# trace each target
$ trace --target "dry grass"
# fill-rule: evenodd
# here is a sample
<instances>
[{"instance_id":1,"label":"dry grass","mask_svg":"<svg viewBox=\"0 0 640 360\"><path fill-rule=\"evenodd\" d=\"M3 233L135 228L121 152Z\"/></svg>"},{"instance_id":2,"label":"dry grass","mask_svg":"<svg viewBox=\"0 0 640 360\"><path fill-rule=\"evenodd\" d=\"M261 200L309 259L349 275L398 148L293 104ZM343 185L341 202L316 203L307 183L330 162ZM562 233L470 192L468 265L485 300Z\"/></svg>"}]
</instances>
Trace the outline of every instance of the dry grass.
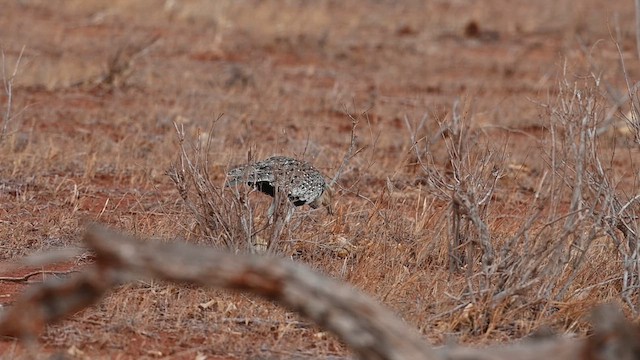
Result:
<instances>
[{"instance_id":1,"label":"dry grass","mask_svg":"<svg viewBox=\"0 0 640 360\"><path fill-rule=\"evenodd\" d=\"M70 1L55 7L47 1L11 2L5 10L13 16L0 18L0 42L10 69L26 46L13 88L13 112L19 119L0 145L0 257L5 260L52 247L76 245L82 223L97 220L150 238L175 238L245 251L261 239L277 239L274 251L350 283L386 304L436 344L452 338L473 344L518 339L546 326L560 332L588 334L586 314L595 304L612 301L623 305L628 316L637 317L639 275L635 226L638 149L633 126L608 126L621 113L637 120L635 108L618 100L635 97L633 82L640 74L635 58L633 5L594 1L558 1L506 7L500 2L408 2L401 6L367 1L345 4L329 2L193 2ZM269 303L233 293L185 288L153 282L126 286L97 306L43 333L43 352L65 351L73 346L90 355L156 356L157 352L191 359L197 353L241 358L345 355L342 344L315 331L288 326L293 316ZM235 194L222 188L226 168L247 160L281 154L305 158L332 178L350 145L351 114L358 119L356 149L363 149L347 165L337 186L336 216L306 209L295 213L292 223L279 230L267 226L264 216L270 199L255 193ZM185 156L198 163L189 176L201 174L213 192L198 194L193 181L189 182L190 208L166 173L174 163L185 167ZM219 224L210 225L197 215L218 211ZM258 319L250 326L224 321L234 318ZM198 306L215 298L215 310L200 310ZM173 123L184 130L184 153ZM18 286L0 291L10 301ZM94 86L112 72L118 79ZM480 32L464 31L473 20Z\"/></svg>"}]
</instances>

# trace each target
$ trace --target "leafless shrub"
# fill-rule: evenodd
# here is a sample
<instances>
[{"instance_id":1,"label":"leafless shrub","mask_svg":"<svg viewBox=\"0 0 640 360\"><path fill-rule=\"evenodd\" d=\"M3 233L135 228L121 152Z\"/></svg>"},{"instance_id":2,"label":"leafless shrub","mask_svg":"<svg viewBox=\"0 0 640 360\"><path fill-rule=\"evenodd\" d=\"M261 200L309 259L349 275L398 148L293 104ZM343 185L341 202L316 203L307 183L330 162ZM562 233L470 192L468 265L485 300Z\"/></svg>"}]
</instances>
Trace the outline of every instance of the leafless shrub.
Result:
<instances>
[{"instance_id":1,"label":"leafless shrub","mask_svg":"<svg viewBox=\"0 0 640 360\"><path fill-rule=\"evenodd\" d=\"M479 143L459 115L456 103L449 122L440 124L436 135L430 137L417 135L425 132L426 117L414 128L407 119L415 155L428 185L435 194L450 205L449 271L464 268L467 281L466 291L457 301L470 313L477 313L473 328L483 332L500 317L526 308L533 314L551 311L550 301L570 301L593 289L598 284L586 284L581 279L594 267L592 247L608 237L613 239L624 265L600 286L613 282L622 284L621 298L635 309L638 285L638 261L634 206L638 197L624 197L616 190L617 184L607 170L603 156L615 157L615 148L605 151L599 146L597 132L606 116L603 99L598 90L597 79L583 85L568 80L565 74L556 100L545 107L549 121L547 141L542 143L546 147L549 170L539 179L537 190L531 193L528 209L519 226L510 238L497 242L492 236L491 201L500 184L505 156L499 147ZM446 156L441 155L435 145L446 147ZM599 254L607 253L606 246ZM608 255L615 258L615 251ZM475 267L480 262L480 271Z\"/></svg>"},{"instance_id":2,"label":"leafless shrub","mask_svg":"<svg viewBox=\"0 0 640 360\"><path fill-rule=\"evenodd\" d=\"M628 162L627 172L620 177L611 172L616 161L633 158L632 150L619 147L622 141L605 142L601 141L602 129L608 125L611 114L605 99L598 90L602 87L602 79L594 75L579 82L568 81L565 73L564 80L560 82L558 100L555 107L549 107L551 150L549 154L549 162L552 172L549 196L553 205L550 219L562 219L562 226L555 236L557 254L552 258L556 265L551 268L549 275L563 279L559 284L547 283L545 294L555 293L554 299L558 300L566 296L582 269L590 266L590 248L601 239L609 239L616 250L609 253L611 263L620 265L610 277L600 284L612 282L619 285L621 298L634 313L638 313L638 291L640 284L640 264L638 254L637 202L640 197L621 183L630 176L637 185L637 171L633 161ZM636 142L638 138L636 87L631 85L623 65L628 91L626 99L630 104L629 126L636 130ZM620 108L620 102L615 100L611 107L616 110ZM614 133L618 138L624 134Z\"/></svg>"},{"instance_id":3,"label":"leafless shrub","mask_svg":"<svg viewBox=\"0 0 640 360\"><path fill-rule=\"evenodd\" d=\"M638 253L638 201L640 197L635 191L630 192L620 185L622 179L616 177L610 172L617 158L625 155L629 158L633 158L632 149L620 148L618 140L608 146L599 141L597 129L602 128L601 124L608 120L608 115L604 116L604 100L591 91L574 90L577 99L584 98L583 107L590 110L585 113L585 119L589 119L589 126L587 130L582 130L585 146L584 165L582 165L584 172L585 191L584 202L593 209L593 221L606 236L611 239L616 248L621 259L623 270L616 280L621 282L621 297L636 315L639 310L637 303L640 286L640 261ZM631 84L625 69L619 44L614 41L619 51L628 92L621 103L628 103L629 113L623 116L629 127L634 130L634 141L638 143L640 128L638 121L638 86ZM629 161L626 176L631 177L636 184L638 171L634 165L634 161ZM591 79L593 88L600 88L601 79L594 76ZM614 109L620 109L620 101L613 104ZM575 126L570 126L569 130L575 131ZM614 134L618 136L625 136L622 134ZM563 88L568 88L567 83Z\"/></svg>"},{"instance_id":4,"label":"leafless shrub","mask_svg":"<svg viewBox=\"0 0 640 360\"><path fill-rule=\"evenodd\" d=\"M482 272L489 277L494 271L495 250L491 240L490 231L486 221L488 209L493 197L497 182L500 177L504 153L497 149L479 148L475 136L470 130L468 122L459 112L459 103L455 102L450 121L439 125L436 135L418 140L417 133L423 131L427 118L423 117L420 124L414 130L406 117L405 122L411 133L411 139L416 157L428 185L436 195L450 204L450 218L449 270L453 272L465 267L469 279L473 273L477 257L481 258ZM437 155L432 151L433 145L440 141L443 143L446 150L444 169L435 159Z\"/></svg>"},{"instance_id":5,"label":"leafless shrub","mask_svg":"<svg viewBox=\"0 0 640 360\"><path fill-rule=\"evenodd\" d=\"M202 240L225 246L230 252L236 252L242 249L254 252L255 226L252 208L238 196L233 197L231 192L224 192L222 187L213 183L208 172L210 168L206 152L201 143L188 144L187 142L184 128L175 124L180 147L179 160L170 167L167 174L174 183L187 209L197 224L197 229L202 235Z\"/></svg>"},{"instance_id":6,"label":"leafless shrub","mask_svg":"<svg viewBox=\"0 0 640 360\"><path fill-rule=\"evenodd\" d=\"M559 85L559 94L555 106L549 107L549 116L550 150L548 154L551 173L547 195L551 204L548 219L551 226L546 227L540 234L546 237L550 236L554 240L545 246L550 249L544 269L545 276L555 280L542 282L540 292L556 300L564 298L582 268L587 265L589 250L596 239L602 235L598 226L602 219L598 204L589 200L602 194L606 187L605 183L595 186L590 176L592 167L598 159L595 133L603 114L599 96L594 85L581 86L577 83L568 81L566 75ZM590 194L589 189L593 189L594 193Z\"/></svg>"}]
</instances>

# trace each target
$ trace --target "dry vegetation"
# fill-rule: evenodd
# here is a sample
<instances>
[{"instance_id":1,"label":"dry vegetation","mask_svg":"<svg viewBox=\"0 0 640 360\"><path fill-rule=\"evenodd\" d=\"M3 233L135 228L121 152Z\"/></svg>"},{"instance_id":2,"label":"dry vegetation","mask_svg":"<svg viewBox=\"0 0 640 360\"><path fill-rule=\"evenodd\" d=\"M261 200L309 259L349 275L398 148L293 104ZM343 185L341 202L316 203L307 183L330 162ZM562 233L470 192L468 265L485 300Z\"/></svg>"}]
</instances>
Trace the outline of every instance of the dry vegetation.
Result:
<instances>
[{"instance_id":1,"label":"dry vegetation","mask_svg":"<svg viewBox=\"0 0 640 360\"><path fill-rule=\"evenodd\" d=\"M97 221L147 238L172 239L240 252L268 250L348 283L379 300L436 345L453 340L471 345L511 341L545 328L585 337L591 331L587 315L596 304L614 302L634 321L639 314L638 203L638 141L636 81L639 77L632 2L544 0L526 5L464 1L355 2L175 1L64 1L29 0L3 3L0 27L5 86L0 96L3 117L0 159L0 256L5 263L41 250L78 247L84 222ZM99 304L45 330L39 338L40 354L63 352L79 357L266 358L344 357L348 354L344 344L272 303L238 293L186 287L149 280L122 286ZM278 153L307 159L332 178L349 149L353 119L357 121L354 156L348 161L336 186L335 216L321 211L297 210L291 223L269 225L264 217L270 200L260 194L222 189L225 170L232 165ZM43 268L48 271L78 270L92 259L83 251L74 260ZM0 301L9 307L25 283L0 283ZM25 354L16 340L4 339L0 349L8 358ZM34 270L26 269L3 274L16 278Z\"/></svg>"}]
</instances>

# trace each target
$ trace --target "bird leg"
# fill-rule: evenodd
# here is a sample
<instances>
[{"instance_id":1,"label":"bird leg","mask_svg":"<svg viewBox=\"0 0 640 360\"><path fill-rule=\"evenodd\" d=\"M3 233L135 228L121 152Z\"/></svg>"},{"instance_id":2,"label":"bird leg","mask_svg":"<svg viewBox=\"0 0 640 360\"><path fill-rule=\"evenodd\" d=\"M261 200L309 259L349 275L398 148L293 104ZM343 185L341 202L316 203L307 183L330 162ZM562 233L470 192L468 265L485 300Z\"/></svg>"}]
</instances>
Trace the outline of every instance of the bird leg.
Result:
<instances>
[{"instance_id":1,"label":"bird leg","mask_svg":"<svg viewBox=\"0 0 640 360\"><path fill-rule=\"evenodd\" d=\"M287 210L287 214L284 222L285 224L289 223L293 214L295 210L295 206L294 206L291 204L287 204L288 209Z\"/></svg>"},{"instance_id":2,"label":"bird leg","mask_svg":"<svg viewBox=\"0 0 640 360\"><path fill-rule=\"evenodd\" d=\"M271 203L270 207L269 207L267 212L268 224L271 225L273 224L273 218L275 211L277 203L277 201L275 197Z\"/></svg>"},{"instance_id":3,"label":"bird leg","mask_svg":"<svg viewBox=\"0 0 640 360\"><path fill-rule=\"evenodd\" d=\"M273 224L276 217L280 215L280 209L283 209L283 206L286 206L287 204L282 202L287 202L288 199L286 195L281 193L278 188L275 188L273 194L273 200L267 212L268 221L269 225Z\"/></svg>"},{"instance_id":4,"label":"bird leg","mask_svg":"<svg viewBox=\"0 0 640 360\"><path fill-rule=\"evenodd\" d=\"M286 213L283 224L289 223L293 214L295 210L295 206L290 202L289 203L287 195L279 193L281 192L276 191L270 206L267 211L267 216L269 225L272 225L274 222L275 216L280 216L284 211L280 213L279 209L286 209Z\"/></svg>"}]
</instances>

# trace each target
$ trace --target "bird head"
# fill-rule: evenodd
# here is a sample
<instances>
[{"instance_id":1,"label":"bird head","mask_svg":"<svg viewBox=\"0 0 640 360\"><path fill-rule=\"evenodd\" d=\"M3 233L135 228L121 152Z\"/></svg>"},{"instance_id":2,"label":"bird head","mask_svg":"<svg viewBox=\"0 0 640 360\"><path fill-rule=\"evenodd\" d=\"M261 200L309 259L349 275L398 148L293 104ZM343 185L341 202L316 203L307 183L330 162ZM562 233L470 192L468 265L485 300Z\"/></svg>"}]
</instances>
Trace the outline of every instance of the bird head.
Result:
<instances>
[{"instance_id":1,"label":"bird head","mask_svg":"<svg viewBox=\"0 0 640 360\"><path fill-rule=\"evenodd\" d=\"M236 186L244 181L244 178L246 178L247 166L240 166L233 168L227 172L226 176L225 187L231 187Z\"/></svg>"}]
</instances>

